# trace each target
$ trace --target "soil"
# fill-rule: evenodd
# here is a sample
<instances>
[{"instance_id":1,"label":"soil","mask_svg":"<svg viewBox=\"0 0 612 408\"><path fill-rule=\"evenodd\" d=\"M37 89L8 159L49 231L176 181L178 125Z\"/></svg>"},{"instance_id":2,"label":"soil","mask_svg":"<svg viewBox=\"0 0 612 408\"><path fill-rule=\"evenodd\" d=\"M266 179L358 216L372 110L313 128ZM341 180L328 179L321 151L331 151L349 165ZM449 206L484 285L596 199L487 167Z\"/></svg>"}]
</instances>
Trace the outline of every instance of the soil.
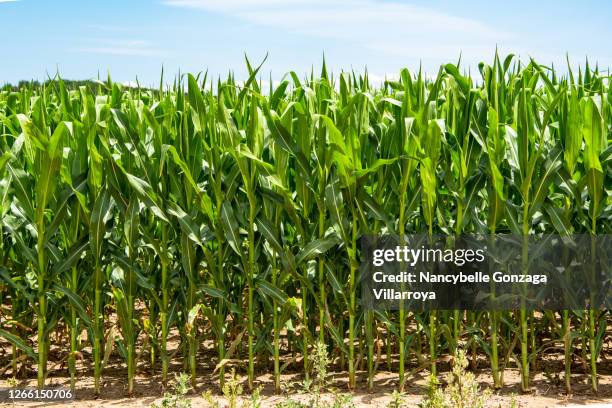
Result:
<instances>
[{"instance_id":1,"label":"soil","mask_svg":"<svg viewBox=\"0 0 612 408\"><path fill-rule=\"evenodd\" d=\"M578 371L572 375L573 394L568 396L565 392L560 371L547 375L539 372L532 377L532 392L528 394L520 394L520 376L517 368L507 368L504 373L504 386L502 390L494 392L486 405L492 407L510 407L513 402L519 407L540 408L558 406L585 406L593 403L599 406L612 406L612 363L600 362L599 391L597 396L590 391L590 376ZM77 388L75 393L76 397L73 401L44 403L35 401L16 404L0 403L0 407L9 406L40 407L150 407L153 403L160 404L164 392L159 374L150 375L139 370L133 398L126 397L125 367L113 366L105 368L101 396L97 399L93 392L93 380L89 371L83 366L83 375L79 375ZM366 372L360 372L357 390L352 394L355 407L377 406L383 408L391 402L391 394L397 387L397 373L381 371L376 375L373 392L367 392ZM302 391L303 377L299 374L286 374L282 376L282 395L274 394L272 375L266 374L256 378L256 386L261 386L262 406L271 407L288 399L308 402L311 397ZM227 401L221 396L216 376L198 372L197 392L191 392L188 396L192 402L192 407L211 407L202 394L209 390L222 407L227 406ZM405 407L416 407L426 393L427 371L422 371L410 376L404 399ZM70 381L65 369L53 370L47 381L48 387L69 387ZM348 393L345 372L333 372L334 392L343 394ZM0 387L15 386L19 388L35 387L37 381L33 378L16 382L8 379L0 379ZM482 389L492 387L490 370L484 369L476 370L476 378ZM175 363L171 371L180 372L183 365ZM322 397L327 400L333 399L333 392L327 392ZM248 401L249 397L246 392L240 397L240 401ZM242 377L243 388L247 390L246 381ZM441 378L446 377L443 372Z\"/></svg>"}]
</instances>

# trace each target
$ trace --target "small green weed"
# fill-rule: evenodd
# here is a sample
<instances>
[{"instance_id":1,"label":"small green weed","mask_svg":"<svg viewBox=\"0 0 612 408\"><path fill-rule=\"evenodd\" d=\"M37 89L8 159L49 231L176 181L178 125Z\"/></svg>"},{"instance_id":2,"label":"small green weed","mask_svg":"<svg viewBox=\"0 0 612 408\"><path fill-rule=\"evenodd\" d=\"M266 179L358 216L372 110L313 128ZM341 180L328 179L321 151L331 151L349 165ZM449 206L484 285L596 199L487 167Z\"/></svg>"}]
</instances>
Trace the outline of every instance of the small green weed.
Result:
<instances>
[{"instance_id":1,"label":"small green weed","mask_svg":"<svg viewBox=\"0 0 612 408\"><path fill-rule=\"evenodd\" d=\"M187 394L191 388L189 384L190 378L186 373L181 373L176 376L171 388L171 392L165 392L160 405L152 404L150 408L191 408L191 400L186 397Z\"/></svg>"}]
</instances>

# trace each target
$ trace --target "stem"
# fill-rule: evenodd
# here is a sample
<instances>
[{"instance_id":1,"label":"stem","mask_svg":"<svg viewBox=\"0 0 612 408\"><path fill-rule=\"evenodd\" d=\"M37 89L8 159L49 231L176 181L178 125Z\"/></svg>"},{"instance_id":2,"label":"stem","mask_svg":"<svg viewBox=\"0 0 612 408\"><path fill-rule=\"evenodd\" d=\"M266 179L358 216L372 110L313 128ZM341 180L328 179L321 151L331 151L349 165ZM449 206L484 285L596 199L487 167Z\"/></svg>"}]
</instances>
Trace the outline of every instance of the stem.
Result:
<instances>
[{"instance_id":1,"label":"stem","mask_svg":"<svg viewBox=\"0 0 612 408\"><path fill-rule=\"evenodd\" d=\"M338 332L340 333L344 333L345 331L345 323L346 319L341 316L340 317L338 323ZM339 368L340 370L344 370L345 364L346 354L342 352L340 355L339 364Z\"/></svg>"},{"instance_id":2,"label":"stem","mask_svg":"<svg viewBox=\"0 0 612 408\"><path fill-rule=\"evenodd\" d=\"M597 356L595 342L595 311L591 308L589 311L589 341L590 359L591 377L592 391L596 394L598 390L597 373Z\"/></svg>"},{"instance_id":3,"label":"stem","mask_svg":"<svg viewBox=\"0 0 612 408\"><path fill-rule=\"evenodd\" d=\"M522 368L521 376L521 389L524 393L529 391L529 375L528 352L528 335L527 324L526 311L523 307L520 310L521 344L521 370Z\"/></svg>"},{"instance_id":4,"label":"stem","mask_svg":"<svg viewBox=\"0 0 612 408\"><path fill-rule=\"evenodd\" d=\"M128 312L130 320L129 326L130 326L128 330L132 333L130 336L130 340L128 346L127 352L128 387L128 395L131 396L133 395L134 386L135 366L135 357L134 330L132 322L133 314L133 297L129 295L128 299L129 303L128 305L129 309Z\"/></svg>"},{"instance_id":5,"label":"stem","mask_svg":"<svg viewBox=\"0 0 612 408\"><path fill-rule=\"evenodd\" d=\"M571 361L572 353L571 346L572 348L570 321L569 310L562 310L563 328L564 350L565 379L565 386L567 394L571 394Z\"/></svg>"},{"instance_id":6,"label":"stem","mask_svg":"<svg viewBox=\"0 0 612 408\"><path fill-rule=\"evenodd\" d=\"M278 306L275 300L273 302L273 328L274 336L273 340L274 356L274 376L275 392L278 393L281 391L280 384L280 373L279 350L279 331L278 310ZM273 260L272 282L273 286L276 286L277 276L276 261L276 257Z\"/></svg>"},{"instance_id":7,"label":"stem","mask_svg":"<svg viewBox=\"0 0 612 408\"><path fill-rule=\"evenodd\" d=\"M436 343L435 339L436 335L436 311L432 310L429 315L430 329L430 349L431 371L432 376L436 376L437 371L436 362Z\"/></svg>"},{"instance_id":8,"label":"stem","mask_svg":"<svg viewBox=\"0 0 612 408\"><path fill-rule=\"evenodd\" d=\"M44 243L45 239L43 222L39 219L38 228L38 239L37 243L38 255L38 266L39 270L38 279L38 297L39 307L37 319L38 327L38 388L43 388L45 384L46 372L47 367L46 340L47 336L45 335L46 325L46 295L45 291L46 273L46 263L44 251Z\"/></svg>"},{"instance_id":9,"label":"stem","mask_svg":"<svg viewBox=\"0 0 612 408\"><path fill-rule=\"evenodd\" d=\"M134 368L134 359L135 353L133 341L130 341L130 345L129 343L127 353L128 387L128 395L131 396L133 395L134 385L134 376L135 372Z\"/></svg>"},{"instance_id":10,"label":"stem","mask_svg":"<svg viewBox=\"0 0 612 408\"><path fill-rule=\"evenodd\" d=\"M431 375L435 376L437 371L436 362L436 340L435 342L436 334L436 311L432 310L429 315L430 345ZM433 225L429 223L428 230L429 240L430 244L433 243Z\"/></svg>"},{"instance_id":11,"label":"stem","mask_svg":"<svg viewBox=\"0 0 612 408\"><path fill-rule=\"evenodd\" d=\"M593 308L595 307L593 300L591 300L589 311L589 343L590 357L591 379L592 389L595 394L598 390L597 371L597 352L595 342L595 312ZM591 262L592 268L595 264L596 254L596 241L595 243L596 220L593 215L592 222L591 247ZM594 270L592 269L592 275L594 275Z\"/></svg>"},{"instance_id":12,"label":"stem","mask_svg":"<svg viewBox=\"0 0 612 408\"><path fill-rule=\"evenodd\" d=\"M225 329L224 324L225 316L223 313L223 306L222 301L219 301L218 310L218 340L218 354L219 362L223 361L225 354ZM220 389L223 389L225 382L225 370L223 365L220 369L219 378Z\"/></svg>"},{"instance_id":13,"label":"stem","mask_svg":"<svg viewBox=\"0 0 612 408\"><path fill-rule=\"evenodd\" d=\"M584 316L581 320L581 334L582 332L581 341L581 353L582 361L585 362L584 365L584 372L586 376L588 373L588 369L586 363L587 359L588 361L587 354L587 320ZM585 315L587 315L589 310L585 310Z\"/></svg>"},{"instance_id":14,"label":"stem","mask_svg":"<svg viewBox=\"0 0 612 408\"><path fill-rule=\"evenodd\" d=\"M367 311L365 321L366 329L366 333L368 356L367 362L368 366L368 389L371 391L374 385L373 383L374 371L374 349L372 329L373 324L372 319L373 314L371 311Z\"/></svg>"},{"instance_id":15,"label":"stem","mask_svg":"<svg viewBox=\"0 0 612 408\"><path fill-rule=\"evenodd\" d=\"M491 367L494 386L495 389L499 389L502 387L500 374L499 369L498 342L498 314L495 310L490 312L491 326ZM496 232L496 226L494 222L490 231L490 236L492 241L494 241ZM495 286L492 281L491 286L494 299L495 297ZM493 307L497 307L496 305Z\"/></svg>"},{"instance_id":16,"label":"stem","mask_svg":"<svg viewBox=\"0 0 612 408\"><path fill-rule=\"evenodd\" d=\"M532 311L528 311L529 330L531 342L531 350L535 353L536 349L537 351L536 344L536 335L535 318ZM531 366L533 371L535 372L536 370L536 363L537 361L535 357L531 359Z\"/></svg>"},{"instance_id":17,"label":"stem","mask_svg":"<svg viewBox=\"0 0 612 408\"><path fill-rule=\"evenodd\" d=\"M225 323L226 317L224 311L224 304L222 299L218 299L217 313L218 349L218 358L220 364L225 356ZM216 228L216 233L218 246L217 267L218 281L221 286L224 279L223 260L221 245L223 241L223 236L220 228ZM225 382L225 368L223 364L219 371L219 384L221 389L223 389ZM216 208L221 209L222 205L222 201L218 198ZM220 225L220 220L218 220L218 221ZM219 193L218 197L220 197Z\"/></svg>"},{"instance_id":18,"label":"stem","mask_svg":"<svg viewBox=\"0 0 612 408\"><path fill-rule=\"evenodd\" d=\"M254 272L255 266L254 255L255 251L254 234L254 228L256 205L254 199L249 199L249 225L248 236L249 240L248 259L248 356L249 360L248 365L248 384L249 390L253 390L254 374L254 351L253 347L254 335L254 317L253 302L254 290L253 286L254 282Z\"/></svg>"},{"instance_id":19,"label":"stem","mask_svg":"<svg viewBox=\"0 0 612 408\"><path fill-rule=\"evenodd\" d=\"M350 300L349 303L349 378L349 389L355 389L355 363L354 359L355 321L355 306L356 302L355 291L356 287L355 282L356 276L356 262L355 258L357 251L357 220L356 220L354 208L351 205L352 225L352 236L351 243L352 253L349 257L350 266L349 289Z\"/></svg>"},{"instance_id":20,"label":"stem","mask_svg":"<svg viewBox=\"0 0 612 408\"><path fill-rule=\"evenodd\" d=\"M167 375L169 362L167 352L168 322L167 320L168 316L168 308L169 296L167 287L168 275L168 262L165 251L161 257L162 291L162 301L160 313L161 325L161 350L160 350L162 366L162 383L165 387L167 380ZM162 226L162 246L164 252L168 247L167 227L164 223Z\"/></svg>"},{"instance_id":21,"label":"stem","mask_svg":"<svg viewBox=\"0 0 612 408\"><path fill-rule=\"evenodd\" d=\"M149 347L150 355L151 375L155 375L156 348L157 350L157 325L151 324L148 335L149 335L150 343ZM150 318L152 322L157 321L157 302L151 299L149 303Z\"/></svg>"},{"instance_id":22,"label":"stem","mask_svg":"<svg viewBox=\"0 0 612 408\"><path fill-rule=\"evenodd\" d=\"M195 388L196 384L196 365L197 343L196 335L197 331L195 324L190 328L189 337L189 366L190 370L192 387ZM195 302L194 303L195 295L195 288L193 283L193 279L190 279L188 304L189 312L193 309Z\"/></svg>"},{"instance_id":23,"label":"stem","mask_svg":"<svg viewBox=\"0 0 612 408\"><path fill-rule=\"evenodd\" d=\"M497 339L498 331L498 319L497 312L493 311L491 314L491 366L494 385L494 388L499 389L503 386L500 381L499 368L498 345L498 337Z\"/></svg>"},{"instance_id":24,"label":"stem","mask_svg":"<svg viewBox=\"0 0 612 408\"><path fill-rule=\"evenodd\" d=\"M521 306L519 318L520 318L520 330L521 352L521 388L522 392L529 392L529 372L528 349L528 337L527 312L523 303ZM525 200L523 212L523 226L522 255L521 259L522 263L522 273L526 276L528 273L528 269L529 259L528 261L529 251L528 245L529 241L529 221L528 217L529 211L529 192L525 191ZM525 302L523 298L522 303Z\"/></svg>"},{"instance_id":25,"label":"stem","mask_svg":"<svg viewBox=\"0 0 612 408\"><path fill-rule=\"evenodd\" d=\"M305 381L309 381L309 373L308 350L308 334L307 293L307 288L303 283L301 288L302 300L302 348L303 362ZM308 278L308 270L306 266L304 266L303 271L303 279L306 281Z\"/></svg>"},{"instance_id":26,"label":"stem","mask_svg":"<svg viewBox=\"0 0 612 408\"><path fill-rule=\"evenodd\" d=\"M399 337L398 341L399 345L399 391L403 393L405 385L405 353L404 349L405 339L405 318L404 303L402 298L399 307ZM405 225L405 194L400 195L400 204L399 223L398 228L400 236L400 245L404 245ZM387 357L390 359L389 352Z\"/></svg>"},{"instance_id":27,"label":"stem","mask_svg":"<svg viewBox=\"0 0 612 408\"><path fill-rule=\"evenodd\" d=\"M133 266L128 271L127 304L128 320L127 324L129 328L127 330L129 334L126 340L128 341L127 348L127 361L128 383L128 389L127 391L129 396L133 396L135 369L135 334L133 321L134 313L134 290L133 283L135 280ZM134 252L133 247L129 246L129 254L133 260Z\"/></svg>"},{"instance_id":28,"label":"stem","mask_svg":"<svg viewBox=\"0 0 612 408\"><path fill-rule=\"evenodd\" d=\"M77 314L76 310L73 306L71 309L71 320L70 341L70 345L71 351L69 359L70 381L70 386L72 391L74 391L76 383L76 362L77 340L78 331L77 324ZM78 278L76 266L72 266L71 277L71 286L73 291L77 293Z\"/></svg>"},{"instance_id":29,"label":"stem","mask_svg":"<svg viewBox=\"0 0 612 408\"><path fill-rule=\"evenodd\" d=\"M325 316L326 294L325 289L325 261L322 255L318 259L318 264L319 294L320 298L319 319L319 340L323 345L325 342L325 332L324 328ZM325 210L320 208L319 209L319 238L324 238L325 232ZM322 186L320 191L325 191Z\"/></svg>"},{"instance_id":30,"label":"stem","mask_svg":"<svg viewBox=\"0 0 612 408\"><path fill-rule=\"evenodd\" d=\"M464 208L463 207L464 194L463 177L461 171L460 172L460 177L459 196L457 199L457 214L455 230L455 236L458 240L462 231L463 217ZM458 343L459 337L459 324L460 314L459 310L453 310L453 337L454 343L451 351L454 356L455 354Z\"/></svg>"},{"instance_id":31,"label":"stem","mask_svg":"<svg viewBox=\"0 0 612 408\"><path fill-rule=\"evenodd\" d=\"M77 321L77 312L75 307L71 305L70 328L70 348L71 350L69 358L70 384L71 390L74 391L76 384L76 363L77 341L78 332ZM70 286L74 293L78 293L78 272L75 264L71 269L71 275ZM72 241L76 242L78 235L80 216L80 210L78 210L75 217L74 229L72 232Z\"/></svg>"},{"instance_id":32,"label":"stem","mask_svg":"<svg viewBox=\"0 0 612 408\"><path fill-rule=\"evenodd\" d=\"M101 319L101 278L102 272L100 264L96 261L95 267L94 298L94 346L93 344L94 352L94 391L95 395L99 395L100 391L101 361L100 357L101 355L101 338L102 334Z\"/></svg>"}]
</instances>

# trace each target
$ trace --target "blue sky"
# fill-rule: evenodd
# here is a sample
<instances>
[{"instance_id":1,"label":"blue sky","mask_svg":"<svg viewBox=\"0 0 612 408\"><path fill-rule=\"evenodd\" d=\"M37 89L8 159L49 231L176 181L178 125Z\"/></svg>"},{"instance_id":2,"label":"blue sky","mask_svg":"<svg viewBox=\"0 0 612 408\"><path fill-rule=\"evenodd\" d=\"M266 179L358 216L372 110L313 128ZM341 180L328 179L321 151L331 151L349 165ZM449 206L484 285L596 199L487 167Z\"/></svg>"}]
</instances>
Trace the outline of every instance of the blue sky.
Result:
<instances>
[{"instance_id":1,"label":"blue sky","mask_svg":"<svg viewBox=\"0 0 612 408\"><path fill-rule=\"evenodd\" d=\"M302 74L314 67L318 72L324 52L329 67L337 72L341 69L367 69L375 80L395 76L403 66L416 70L421 62L427 72L435 73L441 63L457 60L460 52L466 65L475 68L480 60L490 61L497 45L502 53L513 52L525 58L532 56L543 62L564 65L566 51L574 63L583 62L586 55L605 69L612 64L612 24L612 1L517 0L507 2L432 0L130 0L84 1L24 0L12 1L0 0L0 23L3 35L0 69L0 83L15 82L21 79L44 79L58 69L63 77L73 79L93 78L110 72L114 80L124 82L138 80L145 85L158 84L162 65L169 76L181 71L199 72L207 69L214 75L224 75L232 69L239 78L245 76L244 52L255 62L269 52L269 57L262 71L264 78L280 79L290 69Z\"/></svg>"}]
</instances>

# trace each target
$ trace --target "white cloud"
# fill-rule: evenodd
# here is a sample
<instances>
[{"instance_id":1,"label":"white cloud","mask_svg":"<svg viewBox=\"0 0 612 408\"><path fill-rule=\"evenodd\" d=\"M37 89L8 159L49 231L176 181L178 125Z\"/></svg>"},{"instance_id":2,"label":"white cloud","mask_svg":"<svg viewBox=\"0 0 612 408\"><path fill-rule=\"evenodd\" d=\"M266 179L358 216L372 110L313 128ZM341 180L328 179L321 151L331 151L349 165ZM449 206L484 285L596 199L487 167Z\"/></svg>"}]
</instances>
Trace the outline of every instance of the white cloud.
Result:
<instances>
[{"instance_id":1,"label":"white cloud","mask_svg":"<svg viewBox=\"0 0 612 408\"><path fill-rule=\"evenodd\" d=\"M99 54L125 56L139 56L143 57L164 56L165 52L152 46L151 42L140 40L93 40L87 45L73 49L73 51L84 53Z\"/></svg>"},{"instance_id":2,"label":"white cloud","mask_svg":"<svg viewBox=\"0 0 612 408\"><path fill-rule=\"evenodd\" d=\"M353 46L357 46L386 55L391 55L417 59L432 58L454 59L461 53L466 61L491 55L497 43L513 41L514 37L511 33L502 31L474 19L455 16L429 8L389 1L361 0L163 0L165 4L178 7L189 7L230 16L252 24L270 27L307 36L339 40Z\"/></svg>"},{"instance_id":3,"label":"white cloud","mask_svg":"<svg viewBox=\"0 0 612 408\"><path fill-rule=\"evenodd\" d=\"M125 81L121 83L123 84L122 85L126 87L133 88L138 88L142 86L136 81Z\"/></svg>"},{"instance_id":4,"label":"white cloud","mask_svg":"<svg viewBox=\"0 0 612 408\"><path fill-rule=\"evenodd\" d=\"M21 0L0 0L0 4L1 3L16 2Z\"/></svg>"},{"instance_id":5,"label":"white cloud","mask_svg":"<svg viewBox=\"0 0 612 408\"><path fill-rule=\"evenodd\" d=\"M240 12L248 9L252 10L261 9L268 9L272 7L281 7L283 8L299 6L312 5L318 6L326 4L326 1L316 0L311 1L303 0L227 0L223 1L207 0L164 0L163 3L174 6L196 8L225 12L232 12L230 11Z\"/></svg>"},{"instance_id":6,"label":"white cloud","mask_svg":"<svg viewBox=\"0 0 612 408\"><path fill-rule=\"evenodd\" d=\"M400 78L398 73L389 73L381 75L379 74L368 72L368 78L370 82L374 84L379 85L385 82L386 81L396 81Z\"/></svg>"}]
</instances>

